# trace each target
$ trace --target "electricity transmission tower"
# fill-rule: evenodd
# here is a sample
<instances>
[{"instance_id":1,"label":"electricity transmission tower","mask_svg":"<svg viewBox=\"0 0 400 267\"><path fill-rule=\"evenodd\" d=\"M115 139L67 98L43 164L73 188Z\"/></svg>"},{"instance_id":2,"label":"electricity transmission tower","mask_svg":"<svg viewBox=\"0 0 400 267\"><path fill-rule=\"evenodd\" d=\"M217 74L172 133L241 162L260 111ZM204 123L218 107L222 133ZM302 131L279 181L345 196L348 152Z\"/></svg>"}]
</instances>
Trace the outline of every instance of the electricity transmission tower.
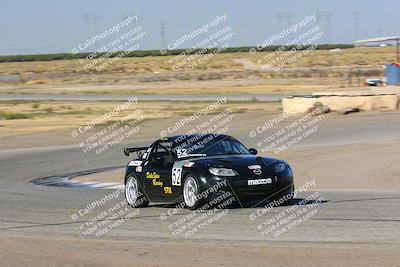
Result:
<instances>
[{"instance_id":1,"label":"electricity transmission tower","mask_svg":"<svg viewBox=\"0 0 400 267\"><path fill-rule=\"evenodd\" d=\"M162 20L161 22L160 20L160 36L161 44L161 48L166 48L166 32L167 22Z\"/></svg>"},{"instance_id":2,"label":"electricity transmission tower","mask_svg":"<svg viewBox=\"0 0 400 267\"><path fill-rule=\"evenodd\" d=\"M331 43L332 37L332 28L331 20L334 15L332 13L328 12L322 12L318 10L316 14L317 20L321 25L326 25L322 27L325 28L326 32L327 38L328 43Z\"/></svg>"},{"instance_id":3,"label":"electricity transmission tower","mask_svg":"<svg viewBox=\"0 0 400 267\"><path fill-rule=\"evenodd\" d=\"M290 13L283 13L279 11L274 17L277 19L279 25L285 27L289 28L290 27L293 25L293 20L295 17L296 16ZM293 33L291 33L290 36L288 36L290 42L292 39L292 37Z\"/></svg>"}]
</instances>

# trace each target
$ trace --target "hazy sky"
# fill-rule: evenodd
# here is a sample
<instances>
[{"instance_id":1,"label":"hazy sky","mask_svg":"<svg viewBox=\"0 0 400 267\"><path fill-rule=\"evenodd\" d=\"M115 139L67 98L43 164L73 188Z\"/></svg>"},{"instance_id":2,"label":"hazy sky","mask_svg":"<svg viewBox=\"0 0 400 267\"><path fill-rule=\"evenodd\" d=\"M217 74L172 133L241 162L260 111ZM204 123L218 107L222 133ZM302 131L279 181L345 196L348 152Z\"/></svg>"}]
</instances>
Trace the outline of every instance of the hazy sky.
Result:
<instances>
[{"instance_id":1,"label":"hazy sky","mask_svg":"<svg viewBox=\"0 0 400 267\"><path fill-rule=\"evenodd\" d=\"M116 24L129 14L136 13L139 17L137 24L141 26L146 33L146 37L141 40L140 49L159 49L162 45L160 21L166 21L165 38L166 44L172 42L184 34L189 33L219 15L227 14L227 24L235 31L235 35L229 42L230 46L254 45L283 29L288 22L286 18L279 19L276 15L294 15L289 19L294 23L309 15L315 14L319 11L321 15L331 14L329 28L326 16L321 18L320 25L325 29L326 37L320 42L351 43L357 37L363 39L368 37L400 35L398 18L400 7L400 0L281 0L249 0L245 1L227 0L208 0L194 1L172 0L168 1L144 0L140 1L116 0L112 1L100 0L24 0L0 0L0 55L48 53L68 52L79 44L95 34L103 31Z\"/></svg>"}]
</instances>

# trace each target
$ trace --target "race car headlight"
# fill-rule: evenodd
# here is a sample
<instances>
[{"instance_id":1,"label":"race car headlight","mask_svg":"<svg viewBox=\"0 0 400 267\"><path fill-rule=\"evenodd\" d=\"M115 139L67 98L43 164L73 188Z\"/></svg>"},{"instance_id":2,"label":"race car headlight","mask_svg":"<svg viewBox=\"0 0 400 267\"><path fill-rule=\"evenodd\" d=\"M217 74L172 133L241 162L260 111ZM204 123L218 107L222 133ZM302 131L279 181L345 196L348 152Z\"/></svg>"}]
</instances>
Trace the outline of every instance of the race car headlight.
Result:
<instances>
[{"instance_id":1,"label":"race car headlight","mask_svg":"<svg viewBox=\"0 0 400 267\"><path fill-rule=\"evenodd\" d=\"M235 171L236 170L225 168L209 168L210 173L217 176L235 176L239 174Z\"/></svg>"},{"instance_id":2,"label":"race car headlight","mask_svg":"<svg viewBox=\"0 0 400 267\"><path fill-rule=\"evenodd\" d=\"M276 164L274 167L276 173L282 172L286 170L287 167L286 164L281 162L281 163Z\"/></svg>"}]
</instances>

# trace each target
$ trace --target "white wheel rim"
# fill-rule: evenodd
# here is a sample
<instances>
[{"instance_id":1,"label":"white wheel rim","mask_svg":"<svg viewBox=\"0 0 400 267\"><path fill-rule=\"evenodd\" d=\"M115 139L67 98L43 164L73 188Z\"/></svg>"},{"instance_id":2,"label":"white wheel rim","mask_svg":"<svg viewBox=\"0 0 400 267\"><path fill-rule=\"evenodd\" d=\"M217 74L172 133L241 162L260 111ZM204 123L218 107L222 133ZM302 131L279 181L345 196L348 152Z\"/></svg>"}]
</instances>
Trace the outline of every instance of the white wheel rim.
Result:
<instances>
[{"instance_id":1,"label":"white wheel rim","mask_svg":"<svg viewBox=\"0 0 400 267\"><path fill-rule=\"evenodd\" d=\"M137 181L136 179L132 177L131 179L130 177L126 185L125 192L127 202L131 205L135 205L137 200L138 194L138 186Z\"/></svg>"},{"instance_id":2,"label":"white wheel rim","mask_svg":"<svg viewBox=\"0 0 400 267\"><path fill-rule=\"evenodd\" d=\"M184 186L184 190L183 188L184 194L184 199L185 203L188 207L192 207L194 206L196 202L197 192L197 184L194 178L190 177L188 177L185 181Z\"/></svg>"}]
</instances>

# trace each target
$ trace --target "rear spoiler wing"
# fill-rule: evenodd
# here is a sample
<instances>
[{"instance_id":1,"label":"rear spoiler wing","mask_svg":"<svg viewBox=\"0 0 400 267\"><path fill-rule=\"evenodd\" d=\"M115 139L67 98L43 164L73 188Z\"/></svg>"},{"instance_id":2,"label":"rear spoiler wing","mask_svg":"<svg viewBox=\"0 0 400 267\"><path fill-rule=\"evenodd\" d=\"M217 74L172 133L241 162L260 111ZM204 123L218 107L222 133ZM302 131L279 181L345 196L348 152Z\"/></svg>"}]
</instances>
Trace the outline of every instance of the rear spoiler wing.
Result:
<instances>
[{"instance_id":1,"label":"rear spoiler wing","mask_svg":"<svg viewBox=\"0 0 400 267\"><path fill-rule=\"evenodd\" d=\"M130 148L124 148L124 151L123 149L125 156L129 156L130 154L130 153L143 151L144 150L148 149L150 147L134 147Z\"/></svg>"}]
</instances>

